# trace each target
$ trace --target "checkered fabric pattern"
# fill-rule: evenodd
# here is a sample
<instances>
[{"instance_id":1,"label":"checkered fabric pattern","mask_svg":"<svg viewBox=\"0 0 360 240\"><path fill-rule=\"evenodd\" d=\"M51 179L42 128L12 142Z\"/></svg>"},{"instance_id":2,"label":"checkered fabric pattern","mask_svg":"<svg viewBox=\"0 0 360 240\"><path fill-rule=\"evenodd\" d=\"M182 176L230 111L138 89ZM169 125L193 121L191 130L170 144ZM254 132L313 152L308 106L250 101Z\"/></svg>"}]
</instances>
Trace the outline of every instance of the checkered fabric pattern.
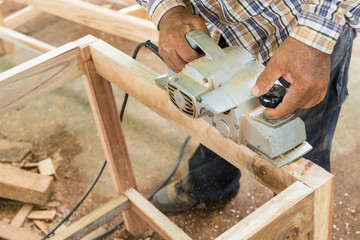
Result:
<instances>
[{"instance_id":1,"label":"checkered fabric pattern","mask_svg":"<svg viewBox=\"0 0 360 240\"><path fill-rule=\"evenodd\" d=\"M341 34L345 25L355 28L360 28L360 0L250 0L136 0L141 6L147 10L156 26L158 26L161 17L170 9L177 6L182 6L200 16L205 20L214 39L216 41L220 35L223 35L229 45L243 46L259 60L265 62L270 58L273 52L287 36L291 36L319 50L329 54L332 52L337 40Z\"/></svg>"}]
</instances>

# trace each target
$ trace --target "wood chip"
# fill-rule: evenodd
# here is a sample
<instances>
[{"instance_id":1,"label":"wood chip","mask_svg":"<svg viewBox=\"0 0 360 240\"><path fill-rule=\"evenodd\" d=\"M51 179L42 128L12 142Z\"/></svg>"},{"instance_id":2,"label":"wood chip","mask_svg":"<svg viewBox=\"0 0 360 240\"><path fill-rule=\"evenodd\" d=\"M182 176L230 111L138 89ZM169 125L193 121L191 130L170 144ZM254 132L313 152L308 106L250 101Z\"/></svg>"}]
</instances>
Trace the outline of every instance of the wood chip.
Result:
<instances>
[{"instance_id":1,"label":"wood chip","mask_svg":"<svg viewBox=\"0 0 360 240\"><path fill-rule=\"evenodd\" d=\"M29 219L42 220L51 221L55 218L56 212L56 210L32 210L28 216Z\"/></svg>"},{"instance_id":2,"label":"wood chip","mask_svg":"<svg viewBox=\"0 0 360 240\"><path fill-rule=\"evenodd\" d=\"M89 240L93 239L97 236L105 232L107 230L103 227L100 227L98 228L84 237L80 239L83 240Z\"/></svg>"},{"instance_id":3,"label":"wood chip","mask_svg":"<svg viewBox=\"0 0 360 240\"><path fill-rule=\"evenodd\" d=\"M50 176L52 175L56 177L56 175L55 168L51 159L52 158L48 158L44 160L38 162L38 168L41 175L46 175Z\"/></svg>"},{"instance_id":4,"label":"wood chip","mask_svg":"<svg viewBox=\"0 0 360 240\"><path fill-rule=\"evenodd\" d=\"M27 162L23 164L22 167L23 168L33 168L38 167L38 163L36 162Z\"/></svg>"},{"instance_id":5,"label":"wood chip","mask_svg":"<svg viewBox=\"0 0 360 240\"><path fill-rule=\"evenodd\" d=\"M21 227L25 221L27 217L31 211L33 207L33 205L28 204L24 204L17 213L15 217L12 219L11 224L12 226L17 227Z\"/></svg>"},{"instance_id":6,"label":"wood chip","mask_svg":"<svg viewBox=\"0 0 360 240\"><path fill-rule=\"evenodd\" d=\"M11 141L7 139L0 139L0 162L4 162L11 163L11 162L18 163L32 150L33 146L31 143L25 142L19 142Z\"/></svg>"},{"instance_id":7,"label":"wood chip","mask_svg":"<svg viewBox=\"0 0 360 240\"><path fill-rule=\"evenodd\" d=\"M40 230L45 234L49 233L48 232L48 228L45 223L39 220L33 220L33 224L34 222L35 226L39 228L39 230Z\"/></svg>"},{"instance_id":8,"label":"wood chip","mask_svg":"<svg viewBox=\"0 0 360 240\"><path fill-rule=\"evenodd\" d=\"M50 201L52 202L48 202L46 205L46 207L51 208L55 208L60 206L60 202L58 201Z\"/></svg>"}]
</instances>

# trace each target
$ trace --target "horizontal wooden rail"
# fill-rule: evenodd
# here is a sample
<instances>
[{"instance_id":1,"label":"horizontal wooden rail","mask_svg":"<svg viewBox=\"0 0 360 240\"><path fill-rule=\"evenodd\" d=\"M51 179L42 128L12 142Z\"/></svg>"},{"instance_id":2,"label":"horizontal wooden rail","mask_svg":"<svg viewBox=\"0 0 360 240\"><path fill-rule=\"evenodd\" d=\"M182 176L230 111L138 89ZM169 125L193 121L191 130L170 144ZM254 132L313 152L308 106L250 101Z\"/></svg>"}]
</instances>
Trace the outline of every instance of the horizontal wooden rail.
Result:
<instances>
[{"instance_id":1,"label":"horizontal wooden rail","mask_svg":"<svg viewBox=\"0 0 360 240\"><path fill-rule=\"evenodd\" d=\"M128 199L124 195L120 195L102 206L98 208L93 211L72 224L68 227L62 231L53 236L50 240L62 240L66 239L68 240L75 239L79 239L85 236L89 233L111 220L113 218L119 215L130 207L130 203Z\"/></svg>"},{"instance_id":2,"label":"horizontal wooden rail","mask_svg":"<svg viewBox=\"0 0 360 240\"><path fill-rule=\"evenodd\" d=\"M18 32L5 27L0 27L0 38L12 43L23 47L31 51L33 51L40 54L44 53L52 50L56 48L53 46L33 38Z\"/></svg>"},{"instance_id":3,"label":"horizontal wooden rail","mask_svg":"<svg viewBox=\"0 0 360 240\"><path fill-rule=\"evenodd\" d=\"M9 28L14 28L25 23L30 20L38 16L44 12L34 8L32 6L28 6L8 16L3 19L5 26Z\"/></svg>"},{"instance_id":4,"label":"horizontal wooden rail","mask_svg":"<svg viewBox=\"0 0 360 240\"><path fill-rule=\"evenodd\" d=\"M190 240L192 239L177 226L167 217L155 207L146 199L134 189L131 188L124 192L124 195L130 200L131 204L131 209L139 215L143 219L156 231L163 237L166 239L186 240Z\"/></svg>"},{"instance_id":5,"label":"horizontal wooden rail","mask_svg":"<svg viewBox=\"0 0 360 240\"><path fill-rule=\"evenodd\" d=\"M1 114L11 109L26 103L31 100L41 95L52 91L81 76L84 72L80 65L78 63L79 50L77 45L73 43L70 43L56 49L17 66L0 74L0 114Z\"/></svg>"},{"instance_id":6,"label":"horizontal wooden rail","mask_svg":"<svg viewBox=\"0 0 360 240\"><path fill-rule=\"evenodd\" d=\"M314 216L313 191L312 189L297 181L271 200L266 203L221 235L216 238L216 240L221 240L225 239L229 240L252 239L308 239L307 236L311 234Z\"/></svg>"},{"instance_id":7,"label":"horizontal wooden rail","mask_svg":"<svg viewBox=\"0 0 360 240\"><path fill-rule=\"evenodd\" d=\"M15 1L23 4L30 5L37 9L51 14L60 17L112 34L131 40L138 42L147 40L158 41L158 33L152 22L129 15L120 13L116 11L100 7L90 3L78 0L15 0Z\"/></svg>"}]
</instances>

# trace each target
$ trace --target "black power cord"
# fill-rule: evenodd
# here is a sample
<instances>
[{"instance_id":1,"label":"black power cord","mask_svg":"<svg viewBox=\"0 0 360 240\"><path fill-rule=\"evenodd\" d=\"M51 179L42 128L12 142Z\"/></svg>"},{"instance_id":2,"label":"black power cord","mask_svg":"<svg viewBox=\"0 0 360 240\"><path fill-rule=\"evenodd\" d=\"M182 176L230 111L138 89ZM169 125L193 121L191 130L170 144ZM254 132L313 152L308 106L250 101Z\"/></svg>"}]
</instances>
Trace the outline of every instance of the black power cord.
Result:
<instances>
[{"instance_id":1,"label":"black power cord","mask_svg":"<svg viewBox=\"0 0 360 240\"><path fill-rule=\"evenodd\" d=\"M51 231L42 238L42 240L44 240L46 239L51 235L67 220L75 211L82 203L86 198L92 190L98 181L105 167L107 162L105 158L102 166L97 175L90 186L82 197L72 210L57 224Z\"/></svg>"}]
</instances>

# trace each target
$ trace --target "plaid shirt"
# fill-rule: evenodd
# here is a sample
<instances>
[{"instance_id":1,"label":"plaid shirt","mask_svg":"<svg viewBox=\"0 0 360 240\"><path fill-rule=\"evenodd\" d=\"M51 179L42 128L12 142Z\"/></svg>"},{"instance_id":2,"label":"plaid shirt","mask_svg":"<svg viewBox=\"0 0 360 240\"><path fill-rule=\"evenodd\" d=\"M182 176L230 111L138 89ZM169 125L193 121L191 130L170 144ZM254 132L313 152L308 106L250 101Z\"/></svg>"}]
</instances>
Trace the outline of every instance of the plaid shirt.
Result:
<instances>
[{"instance_id":1,"label":"plaid shirt","mask_svg":"<svg viewBox=\"0 0 360 240\"><path fill-rule=\"evenodd\" d=\"M182 6L202 17L206 22L214 40L217 41L221 33L227 41L229 45L234 45L243 46L258 59L265 62L270 58L273 52L287 36L293 37L317 49L329 54L331 53L337 40L340 36L343 30L345 24L355 28L360 28L360 0L278 0L274 1L268 0L136 0L141 6L147 10L156 26L157 26L162 16L170 9L177 6Z\"/></svg>"}]
</instances>

